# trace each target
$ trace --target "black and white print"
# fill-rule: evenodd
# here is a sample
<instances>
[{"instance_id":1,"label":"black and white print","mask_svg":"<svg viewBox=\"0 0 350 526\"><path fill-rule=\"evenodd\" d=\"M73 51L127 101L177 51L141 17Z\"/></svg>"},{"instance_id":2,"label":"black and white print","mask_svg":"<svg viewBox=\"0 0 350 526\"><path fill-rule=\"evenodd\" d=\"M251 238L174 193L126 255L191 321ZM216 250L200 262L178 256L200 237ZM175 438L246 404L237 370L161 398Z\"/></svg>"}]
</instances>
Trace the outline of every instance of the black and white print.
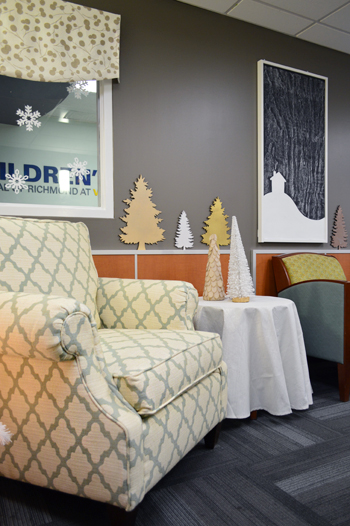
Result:
<instances>
[{"instance_id":1,"label":"black and white print","mask_svg":"<svg viewBox=\"0 0 350 526\"><path fill-rule=\"evenodd\" d=\"M327 78L263 61L259 61L259 172L259 241L302 242L327 242L326 202L327 192Z\"/></svg>"}]
</instances>

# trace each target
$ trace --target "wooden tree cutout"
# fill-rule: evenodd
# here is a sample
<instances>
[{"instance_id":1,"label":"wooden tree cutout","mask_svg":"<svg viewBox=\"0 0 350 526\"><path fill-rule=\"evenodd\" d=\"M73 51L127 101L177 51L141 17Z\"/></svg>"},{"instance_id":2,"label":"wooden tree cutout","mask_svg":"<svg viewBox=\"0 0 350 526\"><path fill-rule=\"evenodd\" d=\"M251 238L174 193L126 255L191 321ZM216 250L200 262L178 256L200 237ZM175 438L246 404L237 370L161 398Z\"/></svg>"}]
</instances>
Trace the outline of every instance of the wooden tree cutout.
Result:
<instances>
[{"instance_id":1,"label":"wooden tree cutout","mask_svg":"<svg viewBox=\"0 0 350 526\"><path fill-rule=\"evenodd\" d=\"M182 211L179 217L178 222L177 229L175 237L175 244L176 248L183 249L189 248L193 247L193 235L187 215L185 211Z\"/></svg>"},{"instance_id":2,"label":"wooden tree cutout","mask_svg":"<svg viewBox=\"0 0 350 526\"><path fill-rule=\"evenodd\" d=\"M343 213L342 208L338 206L335 213L330 244L334 248L338 249L347 247L347 240L348 236L347 231L345 226L345 222Z\"/></svg>"},{"instance_id":3,"label":"wooden tree cutout","mask_svg":"<svg viewBox=\"0 0 350 526\"><path fill-rule=\"evenodd\" d=\"M212 234L210 237L208 257L206 269L205 284L204 283L203 300L213 300L215 301L222 300L225 298L225 292L222 274L219 248L217 244L217 238L216 234Z\"/></svg>"},{"instance_id":4,"label":"wooden tree cutout","mask_svg":"<svg viewBox=\"0 0 350 526\"><path fill-rule=\"evenodd\" d=\"M129 244L134 244L138 243L138 250L145 250L145 244L155 244L165 239L163 235L164 230L157 225L163 220L157 217L161 212L155 209L156 205L151 201L152 193L152 189L147 188L148 184L145 180L141 174L134 184L136 190L130 190L131 198L122 201L127 204L129 208L124 210L126 216L119 218L126 223L126 226L120 229L124 233L119 235L122 242Z\"/></svg>"},{"instance_id":5,"label":"wooden tree cutout","mask_svg":"<svg viewBox=\"0 0 350 526\"><path fill-rule=\"evenodd\" d=\"M217 237L217 244L224 246L230 244L230 237L228 233L229 228L226 220L229 216L224 214L225 211L222 205L221 201L218 196L213 202L210 208L210 214L207 219L204 223L208 226L203 227L206 232L205 234L202 234L202 238L201 242L210 245L210 236L215 233Z\"/></svg>"}]
</instances>

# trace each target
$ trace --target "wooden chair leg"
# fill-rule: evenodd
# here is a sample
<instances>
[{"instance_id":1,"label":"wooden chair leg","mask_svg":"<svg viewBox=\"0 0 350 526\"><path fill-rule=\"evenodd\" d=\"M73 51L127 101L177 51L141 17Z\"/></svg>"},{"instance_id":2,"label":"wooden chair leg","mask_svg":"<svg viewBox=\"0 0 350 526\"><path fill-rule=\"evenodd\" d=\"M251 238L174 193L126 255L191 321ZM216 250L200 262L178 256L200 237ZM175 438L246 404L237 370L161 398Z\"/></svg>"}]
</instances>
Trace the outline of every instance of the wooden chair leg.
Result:
<instances>
[{"instance_id":1,"label":"wooden chair leg","mask_svg":"<svg viewBox=\"0 0 350 526\"><path fill-rule=\"evenodd\" d=\"M349 401L350 389L350 363L340 364L338 362L338 378L339 394L341 402L345 402Z\"/></svg>"},{"instance_id":2,"label":"wooden chair leg","mask_svg":"<svg viewBox=\"0 0 350 526\"><path fill-rule=\"evenodd\" d=\"M250 415L250 419L252 420L256 420L257 419L258 411L256 410L252 411L251 411Z\"/></svg>"},{"instance_id":3,"label":"wooden chair leg","mask_svg":"<svg viewBox=\"0 0 350 526\"><path fill-rule=\"evenodd\" d=\"M220 422L204 437L205 445L208 449L214 449L215 445L217 444L222 424L222 422Z\"/></svg>"},{"instance_id":4,"label":"wooden chair leg","mask_svg":"<svg viewBox=\"0 0 350 526\"><path fill-rule=\"evenodd\" d=\"M110 504L106 504L107 508L107 514L109 518L110 524L112 526L133 526L135 525L138 508L137 506L134 510L128 512L121 508L114 506Z\"/></svg>"}]
</instances>

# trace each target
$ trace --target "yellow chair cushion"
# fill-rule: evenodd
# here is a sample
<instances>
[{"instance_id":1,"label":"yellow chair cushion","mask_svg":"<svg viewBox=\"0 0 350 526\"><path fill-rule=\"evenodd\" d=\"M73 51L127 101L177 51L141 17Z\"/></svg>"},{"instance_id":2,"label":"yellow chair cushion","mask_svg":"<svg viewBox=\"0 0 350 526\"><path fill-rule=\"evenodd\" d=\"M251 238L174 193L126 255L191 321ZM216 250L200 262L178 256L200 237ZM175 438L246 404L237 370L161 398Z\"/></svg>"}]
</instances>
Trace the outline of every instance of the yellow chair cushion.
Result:
<instances>
[{"instance_id":1,"label":"yellow chair cushion","mask_svg":"<svg viewBox=\"0 0 350 526\"><path fill-rule=\"evenodd\" d=\"M346 277L340 264L336 258L326 256L319 254L298 254L282 259L287 270L291 283L292 284L310 280L325 279L346 281Z\"/></svg>"}]
</instances>

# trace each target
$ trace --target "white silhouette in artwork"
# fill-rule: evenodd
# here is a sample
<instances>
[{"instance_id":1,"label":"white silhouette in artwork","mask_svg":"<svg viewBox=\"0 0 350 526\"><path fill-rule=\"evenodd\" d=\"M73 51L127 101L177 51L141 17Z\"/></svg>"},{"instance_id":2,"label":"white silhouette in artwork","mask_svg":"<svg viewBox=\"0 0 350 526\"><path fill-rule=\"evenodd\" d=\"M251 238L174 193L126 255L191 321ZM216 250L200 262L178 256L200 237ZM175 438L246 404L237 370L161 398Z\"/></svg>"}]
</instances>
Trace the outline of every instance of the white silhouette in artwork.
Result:
<instances>
[{"instance_id":1,"label":"white silhouette in artwork","mask_svg":"<svg viewBox=\"0 0 350 526\"><path fill-rule=\"evenodd\" d=\"M325 230L325 218L318 220L313 220L306 217L299 211L295 203L285 192L285 179L281 173L274 171L271 180L272 191L263 196L262 217L262 229L264 239L268 241L309 241L313 240L318 241L323 239Z\"/></svg>"},{"instance_id":2,"label":"white silhouette in artwork","mask_svg":"<svg viewBox=\"0 0 350 526\"><path fill-rule=\"evenodd\" d=\"M273 171L273 175L270 179L270 180L272 184L272 192L281 193L285 193L285 184L286 180L282 175L280 172Z\"/></svg>"}]
</instances>

